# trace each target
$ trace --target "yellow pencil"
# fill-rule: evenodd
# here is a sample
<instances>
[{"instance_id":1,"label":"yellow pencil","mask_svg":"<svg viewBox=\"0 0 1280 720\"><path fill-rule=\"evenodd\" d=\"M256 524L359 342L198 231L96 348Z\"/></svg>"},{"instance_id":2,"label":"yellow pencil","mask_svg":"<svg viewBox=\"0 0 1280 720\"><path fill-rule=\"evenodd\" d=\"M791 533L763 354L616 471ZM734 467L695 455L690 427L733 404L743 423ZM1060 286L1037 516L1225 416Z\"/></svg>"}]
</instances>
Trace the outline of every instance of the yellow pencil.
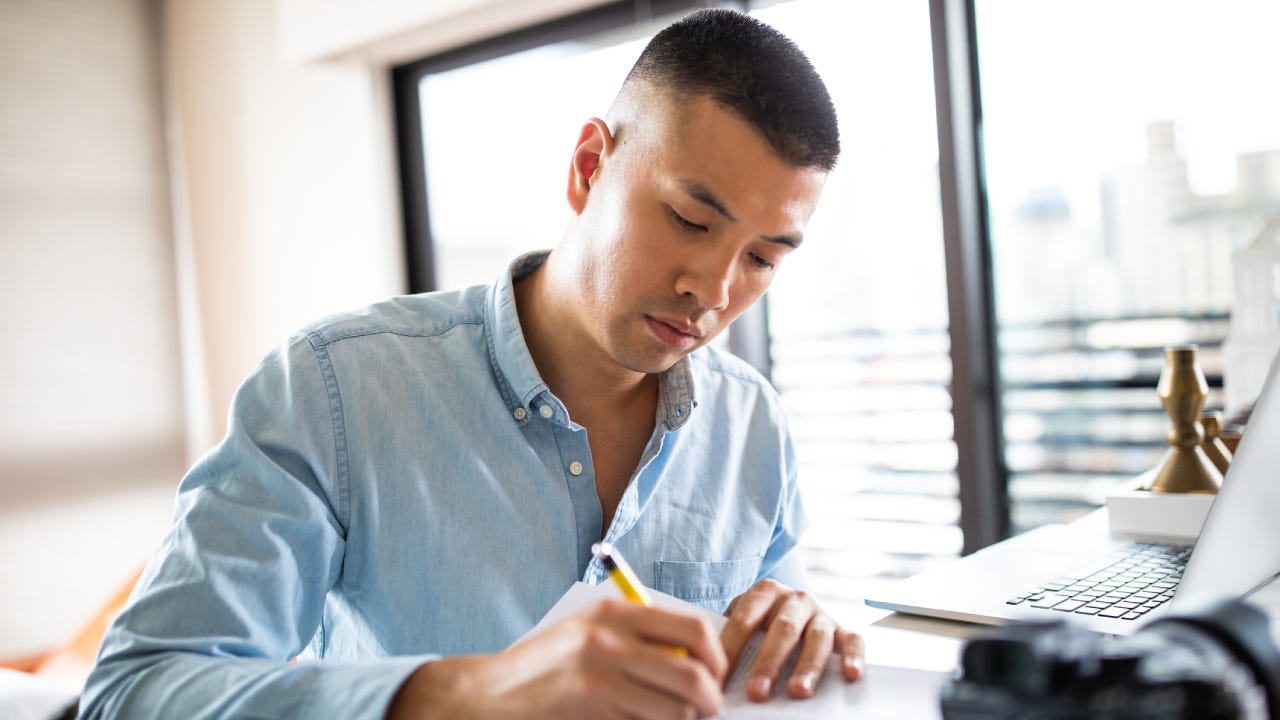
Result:
<instances>
[{"instance_id":1,"label":"yellow pencil","mask_svg":"<svg viewBox=\"0 0 1280 720\"><path fill-rule=\"evenodd\" d=\"M592 548L593 555L600 560L612 579L617 585L627 600L649 607L654 604L644 585L640 582L634 572L621 555L611 544L602 542L594 544ZM687 652L684 648L670 647L670 651L682 657L687 657Z\"/></svg>"},{"instance_id":2,"label":"yellow pencil","mask_svg":"<svg viewBox=\"0 0 1280 720\"><path fill-rule=\"evenodd\" d=\"M620 553L609 543L595 543L592 547L593 555L600 561L628 600L647 606L653 606L653 602L647 591Z\"/></svg>"}]
</instances>

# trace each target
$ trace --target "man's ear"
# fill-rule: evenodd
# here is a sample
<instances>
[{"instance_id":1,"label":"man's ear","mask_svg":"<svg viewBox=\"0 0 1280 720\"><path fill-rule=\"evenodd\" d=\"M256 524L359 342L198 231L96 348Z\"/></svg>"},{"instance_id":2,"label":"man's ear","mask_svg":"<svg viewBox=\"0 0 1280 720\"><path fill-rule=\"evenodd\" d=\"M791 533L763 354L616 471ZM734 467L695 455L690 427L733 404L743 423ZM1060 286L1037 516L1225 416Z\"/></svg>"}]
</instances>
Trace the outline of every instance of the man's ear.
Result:
<instances>
[{"instance_id":1,"label":"man's ear","mask_svg":"<svg viewBox=\"0 0 1280 720\"><path fill-rule=\"evenodd\" d=\"M614 139L607 124L599 118L592 118L583 125L572 157L567 188L567 198L570 206L575 214L580 214L584 209L591 186L602 164L603 159L613 150Z\"/></svg>"}]
</instances>

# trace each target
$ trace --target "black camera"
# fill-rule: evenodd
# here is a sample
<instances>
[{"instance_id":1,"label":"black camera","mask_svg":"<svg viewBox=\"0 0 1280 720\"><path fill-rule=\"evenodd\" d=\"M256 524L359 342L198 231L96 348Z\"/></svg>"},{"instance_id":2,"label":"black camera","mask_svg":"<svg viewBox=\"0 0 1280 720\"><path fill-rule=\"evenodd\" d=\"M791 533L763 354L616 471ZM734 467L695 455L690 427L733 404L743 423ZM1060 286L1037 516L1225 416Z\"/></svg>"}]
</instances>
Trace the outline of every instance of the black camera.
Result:
<instances>
[{"instance_id":1,"label":"black camera","mask_svg":"<svg viewBox=\"0 0 1280 720\"><path fill-rule=\"evenodd\" d=\"M1280 655L1272 639L1266 615L1255 607L1236 600L1212 605L1200 611L1164 617L1142 626L1132 637L1109 637L1062 622L1014 624L965 644L958 677L942 687L941 709L945 720L1149 720L1280 720Z\"/></svg>"}]
</instances>

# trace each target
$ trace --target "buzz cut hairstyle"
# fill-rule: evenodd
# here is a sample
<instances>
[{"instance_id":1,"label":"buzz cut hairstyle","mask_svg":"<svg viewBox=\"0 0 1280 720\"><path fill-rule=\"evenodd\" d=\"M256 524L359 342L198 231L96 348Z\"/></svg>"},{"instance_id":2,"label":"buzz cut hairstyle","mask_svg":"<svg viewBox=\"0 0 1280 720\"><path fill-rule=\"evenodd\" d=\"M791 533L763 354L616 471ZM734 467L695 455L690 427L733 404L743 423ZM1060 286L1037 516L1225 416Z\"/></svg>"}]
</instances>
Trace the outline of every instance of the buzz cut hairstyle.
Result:
<instances>
[{"instance_id":1,"label":"buzz cut hairstyle","mask_svg":"<svg viewBox=\"0 0 1280 720\"><path fill-rule=\"evenodd\" d=\"M678 96L705 96L730 109L760 133L782 160L796 167L815 167L828 172L835 166L840 150L836 112L826 87L807 57L792 40L773 28L741 12L729 9L705 9L692 12L659 32L650 41L624 81L624 86L639 81Z\"/></svg>"}]
</instances>

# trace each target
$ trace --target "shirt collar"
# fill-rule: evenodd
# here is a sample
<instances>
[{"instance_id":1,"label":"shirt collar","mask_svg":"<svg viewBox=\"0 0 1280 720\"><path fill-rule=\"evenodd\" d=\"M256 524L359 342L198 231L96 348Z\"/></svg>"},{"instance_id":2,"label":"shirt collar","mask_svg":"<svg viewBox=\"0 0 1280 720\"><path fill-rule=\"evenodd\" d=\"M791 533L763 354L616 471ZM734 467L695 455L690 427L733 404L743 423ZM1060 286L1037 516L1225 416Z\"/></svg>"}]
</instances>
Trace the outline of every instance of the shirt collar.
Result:
<instances>
[{"instance_id":1,"label":"shirt collar","mask_svg":"<svg viewBox=\"0 0 1280 720\"><path fill-rule=\"evenodd\" d=\"M501 392L516 420L522 424L532 418L535 401L542 397L539 407L551 402L554 411L553 420L567 421L567 412L560 401L551 394L535 366L524 338L516 307L514 284L532 273L546 260L550 251L543 250L524 254L516 259L489 289L485 312L485 319L490 357ZM659 375L659 404L657 418L670 432L685 424L696 405L692 367L689 357L685 356Z\"/></svg>"}]
</instances>

